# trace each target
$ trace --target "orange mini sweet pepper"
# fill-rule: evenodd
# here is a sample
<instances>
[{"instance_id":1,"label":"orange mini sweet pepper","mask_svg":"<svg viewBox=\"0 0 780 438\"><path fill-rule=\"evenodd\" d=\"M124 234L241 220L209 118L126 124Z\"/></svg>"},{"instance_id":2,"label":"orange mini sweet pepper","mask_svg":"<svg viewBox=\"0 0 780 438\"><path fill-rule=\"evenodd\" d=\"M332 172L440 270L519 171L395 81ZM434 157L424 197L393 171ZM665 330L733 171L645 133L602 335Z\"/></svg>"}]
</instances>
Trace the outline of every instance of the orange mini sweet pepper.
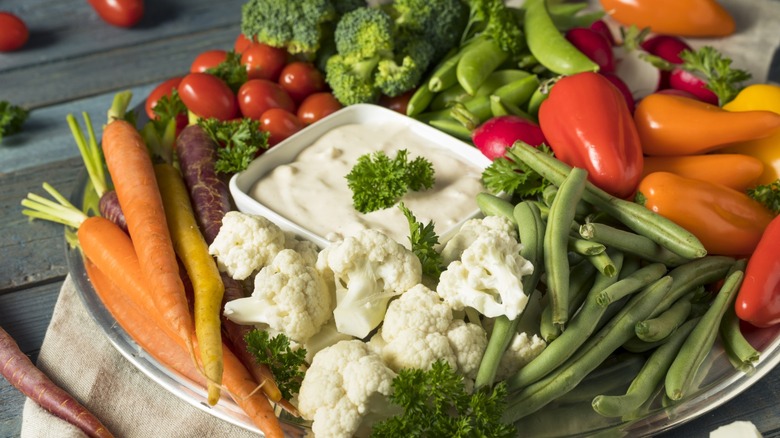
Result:
<instances>
[{"instance_id":1,"label":"orange mini sweet pepper","mask_svg":"<svg viewBox=\"0 0 780 438\"><path fill-rule=\"evenodd\" d=\"M700 240L709 254L715 254L733 256L749 256L755 249L765 229L774 217L769 210L746 194L722 185L683 177L667 172L655 172L646 176L639 184L636 201L651 210L669 219L688 230Z\"/></svg>"},{"instance_id":2,"label":"orange mini sweet pepper","mask_svg":"<svg viewBox=\"0 0 780 438\"><path fill-rule=\"evenodd\" d=\"M620 23L626 25L635 25L640 28L649 27L654 33L691 37L721 37L731 35L736 29L735 21L730 13L715 0L599 0L602 6L607 14Z\"/></svg>"},{"instance_id":3,"label":"orange mini sweet pepper","mask_svg":"<svg viewBox=\"0 0 780 438\"><path fill-rule=\"evenodd\" d=\"M691 98L668 94L654 93L643 98L636 107L634 115L635 124L642 144L642 149L646 155L688 155L705 153L722 148L732 143L741 142L765 138L777 132L780 127L780 114L763 110L734 112Z\"/></svg>"},{"instance_id":4,"label":"orange mini sweet pepper","mask_svg":"<svg viewBox=\"0 0 780 438\"><path fill-rule=\"evenodd\" d=\"M703 154L699 155L671 156L649 156L644 159L643 177L651 173L661 171L670 172L684 177L721 184L739 191L745 191L755 185L758 178L764 170L764 164L757 158L742 154Z\"/></svg>"}]
</instances>

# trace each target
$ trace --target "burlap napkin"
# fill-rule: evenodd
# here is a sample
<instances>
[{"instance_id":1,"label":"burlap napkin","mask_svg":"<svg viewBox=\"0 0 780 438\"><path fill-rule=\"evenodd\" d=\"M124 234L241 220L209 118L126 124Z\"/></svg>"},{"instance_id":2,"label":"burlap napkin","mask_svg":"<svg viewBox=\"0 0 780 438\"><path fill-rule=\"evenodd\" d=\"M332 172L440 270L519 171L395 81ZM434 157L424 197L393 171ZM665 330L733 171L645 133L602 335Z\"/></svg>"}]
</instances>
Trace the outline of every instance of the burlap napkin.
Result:
<instances>
[{"instance_id":1,"label":"burlap napkin","mask_svg":"<svg viewBox=\"0 0 780 438\"><path fill-rule=\"evenodd\" d=\"M254 437L258 435L219 419L190 405L172 394L143 374L117 352L107 339L105 334L88 313L68 276L61 290L40 353L37 364L53 381L69 392L95 415L118 437ZM85 436L79 429L47 412L28 399L24 405L21 438L43 437L69 438Z\"/></svg>"}]
</instances>

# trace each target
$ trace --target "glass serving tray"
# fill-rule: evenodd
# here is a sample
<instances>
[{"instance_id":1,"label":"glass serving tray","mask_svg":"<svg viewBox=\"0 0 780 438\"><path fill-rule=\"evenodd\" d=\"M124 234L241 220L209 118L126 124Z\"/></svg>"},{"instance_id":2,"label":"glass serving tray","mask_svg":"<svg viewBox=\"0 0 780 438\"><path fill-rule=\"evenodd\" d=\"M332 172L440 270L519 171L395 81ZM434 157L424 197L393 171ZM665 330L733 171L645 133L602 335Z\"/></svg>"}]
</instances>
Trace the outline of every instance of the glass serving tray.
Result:
<instances>
[{"instance_id":1,"label":"glass serving tray","mask_svg":"<svg viewBox=\"0 0 780 438\"><path fill-rule=\"evenodd\" d=\"M657 394L641 414L632 419L606 418L600 416L591 407L590 402L594 396L604 392L608 386L611 394L623 393L631 380L627 370L637 370L641 363L635 356L608 368L596 370L568 395L520 421L517 426L524 436L541 437L611 436L626 436L637 437L654 435L672 428L706 413L734 398L768 373L780 362L780 326L751 330L745 334L750 342L762 354L754 372L748 375L734 369L721 346L717 342L702 366L697 389L688 397L666 407L662 393ZM96 294L86 273L81 252L68 246L66 255L69 271L79 294L89 313L108 338L109 342L136 368L162 387L182 400L224 421L262 435L258 429L232 400L224 398L214 407L207 405L205 391L189 380L171 371L144 352L115 321ZM298 437L310 435L311 429L286 419L282 413L282 423L286 435ZM84 171L70 200L77 206L84 205L88 184L87 175Z\"/></svg>"}]
</instances>

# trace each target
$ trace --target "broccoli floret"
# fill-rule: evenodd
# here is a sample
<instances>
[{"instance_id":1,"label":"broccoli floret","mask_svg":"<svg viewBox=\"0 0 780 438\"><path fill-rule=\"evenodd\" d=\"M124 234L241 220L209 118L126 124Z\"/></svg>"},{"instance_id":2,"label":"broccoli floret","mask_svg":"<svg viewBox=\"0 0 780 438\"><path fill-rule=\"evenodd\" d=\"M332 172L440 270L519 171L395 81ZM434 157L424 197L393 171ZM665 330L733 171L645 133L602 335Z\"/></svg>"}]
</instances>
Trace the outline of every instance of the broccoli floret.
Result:
<instances>
[{"instance_id":1,"label":"broccoli floret","mask_svg":"<svg viewBox=\"0 0 780 438\"><path fill-rule=\"evenodd\" d=\"M379 99L380 92L374 83L374 72L379 61L377 57L361 60L343 55L337 54L330 57L325 65L326 80L330 86L335 97L344 105L350 105L360 103L373 103Z\"/></svg>"},{"instance_id":2,"label":"broccoli floret","mask_svg":"<svg viewBox=\"0 0 780 438\"><path fill-rule=\"evenodd\" d=\"M505 5L504 0L467 0L469 10L468 21L462 36L461 44L478 35L486 36L497 42L500 48L514 57L520 57L526 50L525 39L522 32L521 15L514 9Z\"/></svg>"},{"instance_id":3,"label":"broccoli floret","mask_svg":"<svg viewBox=\"0 0 780 438\"><path fill-rule=\"evenodd\" d=\"M326 24L335 20L338 16L334 7L330 0L298 0L294 1L280 0L250 0L242 6L241 32L246 36L275 47L282 47L292 54L301 54L313 56L319 49L327 28Z\"/></svg>"},{"instance_id":4,"label":"broccoli floret","mask_svg":"<svg viewBox=\"0 0 780 438\"><path fill-rule=\"evenodd\" d=\"M375 57L379 56L384 58L391 57L394 49L394 34L393 21L386 13L379 9L367 7L362 7L344 14L337 24L335 31L335 41L337 50L339 54L360 59Z\"/></svg>"},{"instance_id":5,"label":"broccoli floret","mask_svg":"<svg viewBox=\"0 0 780 438\"><path fill-rule=\"evenodd\" d=\"M435 48L434 59L438 60L443 56L453 47L457 46L468 20L469 8L462 0L396 0L385 8L395 20L397 26L409 32L419 35Z\"/></svg>"},{"instance_id":6,"label":"broccoli floret","mask_svg":"<svg viewBox=\"0 0 780 438\"><path fill-rule=\"evenodd\" d=\"M337 14L340 16L346 13L359 8L369 6L365 0L331 0Z\"/></svg>"},{"instance_id":7,"label":"broccoli floret","mask_svg":"<svg viewBox=\"0 0 780 438\"><path fill-rule=\"evenodd\" d=\"M393 59L384 59L379 62L375 79L376 84L383 94L392 97L397 96L416 87L423 77L434 56L435 49L428 41L420 39L404 39L399 39L398 46L404 49Z\"/></svg>"}]
</instances>

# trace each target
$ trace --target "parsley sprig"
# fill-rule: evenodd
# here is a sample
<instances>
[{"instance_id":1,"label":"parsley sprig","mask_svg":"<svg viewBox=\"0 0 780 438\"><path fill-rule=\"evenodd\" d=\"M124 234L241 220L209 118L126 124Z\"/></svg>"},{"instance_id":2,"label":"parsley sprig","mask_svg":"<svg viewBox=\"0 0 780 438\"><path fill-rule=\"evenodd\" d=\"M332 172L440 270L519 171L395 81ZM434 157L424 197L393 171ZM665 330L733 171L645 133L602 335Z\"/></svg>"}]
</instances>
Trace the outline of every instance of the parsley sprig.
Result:
<instances>
[{"instance_id":1,"label":"parsley sprig","mask_svg":"<svg viewBox=\"0 0 780 438\"><path fill-rule=\"evenodd\" d=\"M304 348L295 349L291 347L289 338L283 334L279 334L271 338L268 332L258 329L254 329L246 334L245 338L248 350L255 358L258 363L267 366L271 372L282 395L283 399L290 400L293 395L298 393L305 374L304 370L306 353Z\"/></svg>"},{"instance_id":2,"label":"parsley sprig","mask_svg":"<svg viewBox=\"0 0 780 438\"><path fill-rule=\"evenodd\" d=\"M701 77L707 84L707 88L717 95L720 107L733 100L743 87L743 83L751 78L751 74L744 70L731 67L732 60L712 47L705 46L695 51L685 50L681 52L679 56L684 62L681 67L685 70Z\"/></svg>"},{"instance_id":3,"label":"parsley sprig","mask_svg":"<svg viewBox=\"0 0 780 438\"><path fill-rule=\"evenodd\" d=\"M12 104L7 101L0 101L0 141L3 137L15 134L21 131L23 123L25 122L29 115L29 111L19 106Z\"/></svg>"},{"instance_id":4,"label":"parsley sprig","mask_svg":"<svg viewBox=\"0 0 780 438\"><path fill-rule=\"evenodd\" d=\"M780 214L780 178L768 184L760 185L747 190L748 195L765 206L776 215Z\"/></svg>"},{"instance_id":5,"label":"parsley sprig","mask_svg":"<svg viewBox=\"0 0 780 438\"><path fill-rule=\"evenodd\" d=\"M409 239L412 252L417 256L421 263L423 274L434 279L438 279L443 269L442 259L441 255L435 248L439 242L439 238L434 229L434 225L431 220L425 225L417 220L413 213L401 202L398 206L408 220L410 231Z\"/></svg>"},{"instance_id":6,"label":"parsley sprig","mask_svg":"<svg viewBox=\"0 0 780 438\"><path fill-rule=\"evenodd\" d=\"M491 193L496 194L503 192L515 195L522 198L534 196L541 194L545 187L551 184L540 175L524 164L515 151L517 146L513 146L506 150L504 157L495 159L483 172L482 177L483 184ZM541 145L538 149L548 154L552 155L551 149L545 145Z\"/></svg>"},{"instance_id":7,"label":"parsley sprig","mask_svg":"<svg viewBox=\"0 0 780 438\"><path fill-rule=\"evenodd\" d=\"M260 130L260 121L246 118L225 121L221 121L215 118L199 119L198 123L211 139L221 146L217 151L217 160L214 168L218 173L231 174L245 170L261 149L268 149L268 132Z\"/></svg>"},{"instance_id":8,"label":"parsley sprig","mask_svg":"<svg viewBox=\"0 0 780 438\"><path fill-rule=\"evenodd\" d=\"M507 390L505 383L501 383L491 389L486 386L476 390L473 394L466 390L462 376L458 375L446 361L441 360L433 363L429 370L413 369L402 369L393 381L393 393L390 397L391 402L403 408L404 412L374 425L371 436L379 438L421 436L469 437L473 436L496 437L514 437L518 432L513 425L503 423L501 419L504 409Z\"/></svg>"},{"instance_id":9,"label":"parsley sprig","mask_svg":"<svg viewBox=\"0 0 780 438\"><path fill-rule=\"evenodd\" d=\"M392 160L382 150L360 156L357 162L346 176L348 186L352 192L352 198L355 209L363 213L367 213L391 207L409 190L418 191L430 189L435 181L433 165L430 161L423 157L417 157L410 162L407 149L400 149Z\"/></svg>"},{"instance_id":10,"label":"parsley sprig","mask_svg":"<svg viewBox=\"0 0 780 438\"><path fill-rule=\"evenodd\" d=\"M223 80L231 89L235 94L239 89L248 79L246 66L241 64L241 55L232 50L227 52L226 59L216 66L206 70L206 72L215 76Z\"/></svg>"}]
</instances>

